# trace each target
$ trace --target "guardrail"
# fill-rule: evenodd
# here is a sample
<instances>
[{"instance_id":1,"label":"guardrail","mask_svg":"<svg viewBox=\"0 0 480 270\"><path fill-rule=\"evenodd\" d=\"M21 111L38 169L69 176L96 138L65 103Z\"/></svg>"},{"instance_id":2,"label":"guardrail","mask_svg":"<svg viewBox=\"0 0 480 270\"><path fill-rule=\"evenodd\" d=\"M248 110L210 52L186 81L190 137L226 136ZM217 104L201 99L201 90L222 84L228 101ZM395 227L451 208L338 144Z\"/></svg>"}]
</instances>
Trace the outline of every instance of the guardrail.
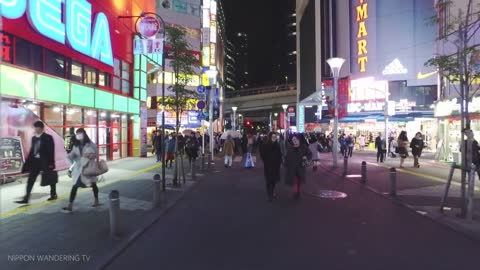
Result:
<instances>
[{"instance_id":1,"label":"guardrail","mask_svg":"<svg viewBox=\"0 0 480 270\"><path fill-rule=\"evenodd\" d=\"M228 98L257 95L262 94L279 92L295 90L296 88L296 84L289 84L287 85L270 86L264 87L254 88L244 89L233 91L225 93L225 97Z\"/></svg>"}]
</instances>

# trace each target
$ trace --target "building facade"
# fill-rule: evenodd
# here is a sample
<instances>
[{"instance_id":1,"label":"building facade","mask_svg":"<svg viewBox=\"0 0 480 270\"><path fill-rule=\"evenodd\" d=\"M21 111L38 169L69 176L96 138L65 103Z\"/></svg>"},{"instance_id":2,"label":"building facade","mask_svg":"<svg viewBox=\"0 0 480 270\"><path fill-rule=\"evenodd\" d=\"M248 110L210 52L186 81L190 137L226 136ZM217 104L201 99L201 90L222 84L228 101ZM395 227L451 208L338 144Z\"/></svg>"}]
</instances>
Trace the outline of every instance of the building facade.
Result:
<instances>
[{"instance_id":1,"label":"building facade","mask_svg":"<svg viewBox=\"0 0 480 270\"><path fill-rule=\"evenodd\" d=\"M341 70L338 96L339 100L340 128L342 132L374 138L379 132L386 133L390 137L396 137L400 130L406 130L411 137L420 130L427 136L427 147L432 150L436 148L436 122L433 116L433 104L437 99L437 81L435 68L425 66L425 62L435 54L435 26L424 22L435 14L434 0L424 1L417 0L399 1L351 0L329 1L312 1L298 1L297 16L299 7L303 7L302 17L297 22L300 32L298 40L301 49L299 57L300 100L324 86L326 99L322 109L312 110L324 112L319 120L327 120L332 110L328 110L331 100L331 75L326 60L331 57L340 57L346 60ZM315 49L308 50L309 44L316 44ZM322 74L322 79L318 78L315 74Z\"/></svg>"},{"instance_id":2,"label":"building facade","mask_svg":"<svg viewBox=\"0 0 480 270\"><path fill-rule=\"evenodd\" d=\"M82 127L98 146L100 159L113 160L130 156L140 156L143 140L141 134L141 103L146 101L146 58L133 58L134 19L118 19L118 16L129 16L146 11L155 11L155 3L147 0L133 1L100 1L96 0L47 3L40 1L19 0L13 5L8 5L4 2L0 3L1 16L3 29L0 33L2 50L0 67L1 119L0 135L3 147L14 145L24 150L6 153L2 152L2 158L14 158L3 162L9 173L15 171L13 167L18 168L19 163L29 149L33 122L39 120L46 124L47 130L55 139L57 169L64 169L68 166L64 147L70 140L73 130Z\"/></svg>"},{"instance_id":3,"label":"building facade","mask_svg":"<svg viewBox=\"0 0 480 270\"><path fill-rule=\"evenodd\" d=\"M248 34L240 32L233 36L232 40L234 45L237 49L236 70L237 89L248 88L250 84L249 73L249 65L248 61L249 57L248 48L249 50L248 38Z\"/></svg>"}]
</instances>

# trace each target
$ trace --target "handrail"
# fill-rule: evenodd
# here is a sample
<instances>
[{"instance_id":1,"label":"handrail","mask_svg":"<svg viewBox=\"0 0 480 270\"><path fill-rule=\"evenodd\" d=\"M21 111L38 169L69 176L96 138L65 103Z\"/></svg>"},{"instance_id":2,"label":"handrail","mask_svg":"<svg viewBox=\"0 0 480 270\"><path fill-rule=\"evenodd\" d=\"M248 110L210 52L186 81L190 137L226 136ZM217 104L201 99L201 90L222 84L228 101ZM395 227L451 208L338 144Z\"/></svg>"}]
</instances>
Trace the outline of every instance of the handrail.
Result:
<instances>
[{"instance_id":1,"label":"handrail","mask_svg":"<svg viewBox=\"0 0 480 270\"><path fill-rule=\"evenodd\" d=\"M294 90L296 89L296 84L289 84L287 85L282 85L270 86L254 88L244 89L233 91L227 92L225 95L226 98L240 97L245 96L249 96L262 94L280 92Z\"/></svg>"}]
</instances>

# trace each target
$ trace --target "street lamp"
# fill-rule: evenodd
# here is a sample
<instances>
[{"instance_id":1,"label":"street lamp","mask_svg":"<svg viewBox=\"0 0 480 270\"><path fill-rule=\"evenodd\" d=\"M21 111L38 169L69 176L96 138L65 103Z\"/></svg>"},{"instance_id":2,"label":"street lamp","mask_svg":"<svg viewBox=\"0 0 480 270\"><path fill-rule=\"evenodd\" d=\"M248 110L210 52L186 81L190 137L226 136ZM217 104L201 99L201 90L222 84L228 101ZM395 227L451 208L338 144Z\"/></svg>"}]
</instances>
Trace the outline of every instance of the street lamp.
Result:
<instances>
[{"instance_id":1,"label":"street lamp","mask_svg":"<svg viewBox=\"0 0 480 270\"><path fill-rule=\"evenodd\" d=\"M327 60L327 62L331 68L334 81L334 129L333 134L334 132L333 141L333 167L337 169L338 149L338 121L339 121L338 116L338 81L340 70L342 66L346 59L340 58L331 58Z\"/></svg>"},{"instance_id":2,"label":"street lamp","mask_svg":"<svg viewBox=\"0 0 480 270\"><path fill-rule=\"evenodd\" d=\"M286 145L288 140L287 137L287 128L286 130L287 122L287 110L288 106L287 104L283 104L282 107L284 111L284 135L285 145Z\"/></svg>"},{"instance_id":3,"label":"street lamp","mask_svg":"<svg viewBox=\"0 0 480 270\"><path fill-rule=\"evenodd\" d=\"M236 131L236 112L238 108L239 107L234 106L233 108L232 106L233 114L233 123L232 128L233 126L232 130L235 131Z\"/></svg>"},{"instance_id":4,"label":"street lamp","mask_svg":"<svg viewBox=\"0 0 480 270\"><path fill-rule=\"evenodd\" d=\"M210 89L209 104L209 135L210 139L209 141L210 145L209 162L208 164L211 165L213 162L214 142L213 133L213 109L214 95L216 88L216 81L218 72L214 66L211 66L209 70L205 71L210 81L211 91Z\"/></svg>"}]
</instances>

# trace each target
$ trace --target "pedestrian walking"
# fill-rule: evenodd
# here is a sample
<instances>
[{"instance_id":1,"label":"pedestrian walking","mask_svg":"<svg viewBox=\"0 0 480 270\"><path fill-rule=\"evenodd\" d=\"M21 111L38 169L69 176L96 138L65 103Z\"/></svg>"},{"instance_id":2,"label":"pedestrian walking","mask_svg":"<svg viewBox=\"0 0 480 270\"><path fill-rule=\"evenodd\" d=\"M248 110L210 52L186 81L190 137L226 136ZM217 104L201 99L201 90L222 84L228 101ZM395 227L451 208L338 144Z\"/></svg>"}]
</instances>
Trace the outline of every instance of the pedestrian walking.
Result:
<instances>
[{"instance_id":1,"label":"pedestrian walking","mask_svg":"<svg viewBox=\"0 0 480 270\"><path fill-rule=\"evenodd\" d=\"M358 139L358 142L360 151L364 151L365 145L365 138L363 134L361 134Z\"/></svg>"},{"instance_id":2,"label":"pedestrian walking","mask_svg":"<svg viewBox=\"0 0 480 270\"><path fill-rule=\"evenodd\" d=\"M162 137L161 132L158 130L156 133L156 135L154 138L153 143L154 149L156 156L156 161L157 163L162 161L162 154L163 136Z\"/></svg>"},{"instance_id":3,"label":"pedestrian walking","mask_svg":"<svg viewBox=\"0 0 480 270\"><path fill-rule=\"evenodd\" d=\"M378 133L378 135L375 140L375 147L377 150L377 162L383 163L384 161L384 157L386 153L386 143L385 139L382 135L382 133Z\"/></svg>"},{"instance_id":4,"label":"pedestrian walking","mask_svg":"<svg viewBox=\"0 0 480 270\"><path fill-rule=\"evenodd\" d=\"M397 142L393 136L392 135L389 139L389 154L390 154L392 158L396 158L396 149L398 146Z\"/></svg>"},{"instance_id":5,"label":"pedestrian walking","mask_svg":"<svg viewBox=\"0 0 480 270\"><path fill-rule=\"evenodd\" d=\"M341 154L345 157L347 154L347 144L345 134L342 134L338 140L339 140Z\"/></svg>"},{"instance_id":6,"label":"pedestrian walking","mask_svg":"<svg viewBox=\"0 0 480 270\"><path fill-rule=\"evenodd\" d=\"M352 135L350 133L346 139L346 146L348 149L348 154L347 152L348 157L350 157L351 158L353 154L354 143L354 139Z\"/></svg>"},{"instance_id":7,"label":"pedestrian walking","mask_svg":"<svg viewBox=\"0 0 480 270\"><path fill-rule=\"evenodd\" d=\"M419 159L421 155L425 145L423 139L421 132L417 132L415 136L412 140L410 144L410 148L412 149L412 154L414 158L414 167L419 168L420 168Z\"/></svg>"},{"instance_id":8,"label":"pedestrian walking","mask_svg":"<svg viewBox=\"0 0 480 270\"><path fill-rule=\"evenodd\" d=\"M278 183L280 179L280 167L282 162L282 158L281 147L278 140L278 135L274 132L270 132L267 141L261 145L260 151L260 155L264 165L264 173L266 184L268 201L272 201L275 197L275 189L276 183Z\"/></svg>"},{"instance_id":9,"label":"pedestrian walking","mask_svg":"<svg viewBox=\"0 0 480 270\"><path fill-rule=\"evenodd\" d=\"M99 190L96 184L97 180L97 176L88 176L84 174L84 169L96 161L98 154L97 147L90 139L83 128L80 128L76 130L75 144L72 151L68 155L68 159L73 164L71 176L72 176L73 185L70 194L69 202L67 206L62 209L67 212L73 212L73 203L76 197L78 188L82 188L91 187L94 195L94 202L92 207L96 207L100 205L98 197Z\"/></svg>"},{"instance_id":10,"label":"pedestrian walking","mask_svg":"<svg viewBox=\"0 0 480 270\"><path fill-rule=\"evenodd\" d=\"M200 144L194 132L192 132L190 136L186 140L185 147L185 151L190 163L191 166L193 161L194 163L198 157L198 153L200 148Z\"/></svg>"},{"instance_id":11,"label":"pedestrian walking","mask_svg":"<svg viewBox=\"0 0 480 270\"><path fill-rule=\"evenodd\" d=\"M41 186L50 186L50 197L46 200L51 201L57 199L56 186L58 179L58 175L56 171L54 171L55 167L55 159L54 155L55 151L54 141L52 136L44 132L44 123L40 121L36 121L33 126L36 134L32 137L30 150L26 160L22 168L22 173L29 172L26 190L26 194L22 200L16 201L16 203L23 204L28 204L34 184L39 174L42 173Z\"/></svg>"},{"instance_id":12,"label":"pedestrian walking","mask_svg":"<svg viewBox=\"0 0 480 270\"><path fill-rule=\"evenodd\" d=\"M166 167L168 168L172 168L174 157L175 145L175 141L172 135L170 134L168 138L165 142L166 158ZM170 166L169 164L170 161Z\"/></svg>"},{"instance_id":13,"label":"pedestrian walking","mask_svg":"<svg viewBox=\"0 0 480 270\"><path fill-rule=\"evenodd\" d=\"M224 156L224 160L225 168L230 168L232 167L234 151L235 149L235 145L231 135L228 135L223 147Z\"/></svg>"},{"instance_id":14,"label":"pedestrian walking","mask_svg":"<svg viewBox=\"0 0 480 270\"><path fill-rule=\"evenodd\" d=\"M306 180L306 169L308 161L312 156L312 154L307 146L300 144L300 139L295 135L292 139L292 145L287 145L287 152L286 157L284 162L286 167L286 184L293 186L293 195L295 199L300 199L301 186Z\"/></svg>"},{"instance_id":15,"label":"pedestrian walking","mask_svg":"<svg viewBox=\"0 0 480 270\"><path fill-rule=\"evenodd\" d=\"M315 136L312 136L310 141L309 148L312 154L312 159L311 159L313 170L313 171L317 171L317 167L320 159L320 153L322 150L320 143Z\"/></svg>"},{"instance_id":16,"label":"pedestrian walking","mask_svg":"<svg viewBox=\"0 0 480 270\"><path fill-rule=\"evenodd\" d=\"M403 165L405 160L408 156L408 153L407 148L409 144L409 142L406 131L402 131L399 136L397 142L397 151L400 156L400 168L404 168Z\"/></svg>"}]
</instances>

